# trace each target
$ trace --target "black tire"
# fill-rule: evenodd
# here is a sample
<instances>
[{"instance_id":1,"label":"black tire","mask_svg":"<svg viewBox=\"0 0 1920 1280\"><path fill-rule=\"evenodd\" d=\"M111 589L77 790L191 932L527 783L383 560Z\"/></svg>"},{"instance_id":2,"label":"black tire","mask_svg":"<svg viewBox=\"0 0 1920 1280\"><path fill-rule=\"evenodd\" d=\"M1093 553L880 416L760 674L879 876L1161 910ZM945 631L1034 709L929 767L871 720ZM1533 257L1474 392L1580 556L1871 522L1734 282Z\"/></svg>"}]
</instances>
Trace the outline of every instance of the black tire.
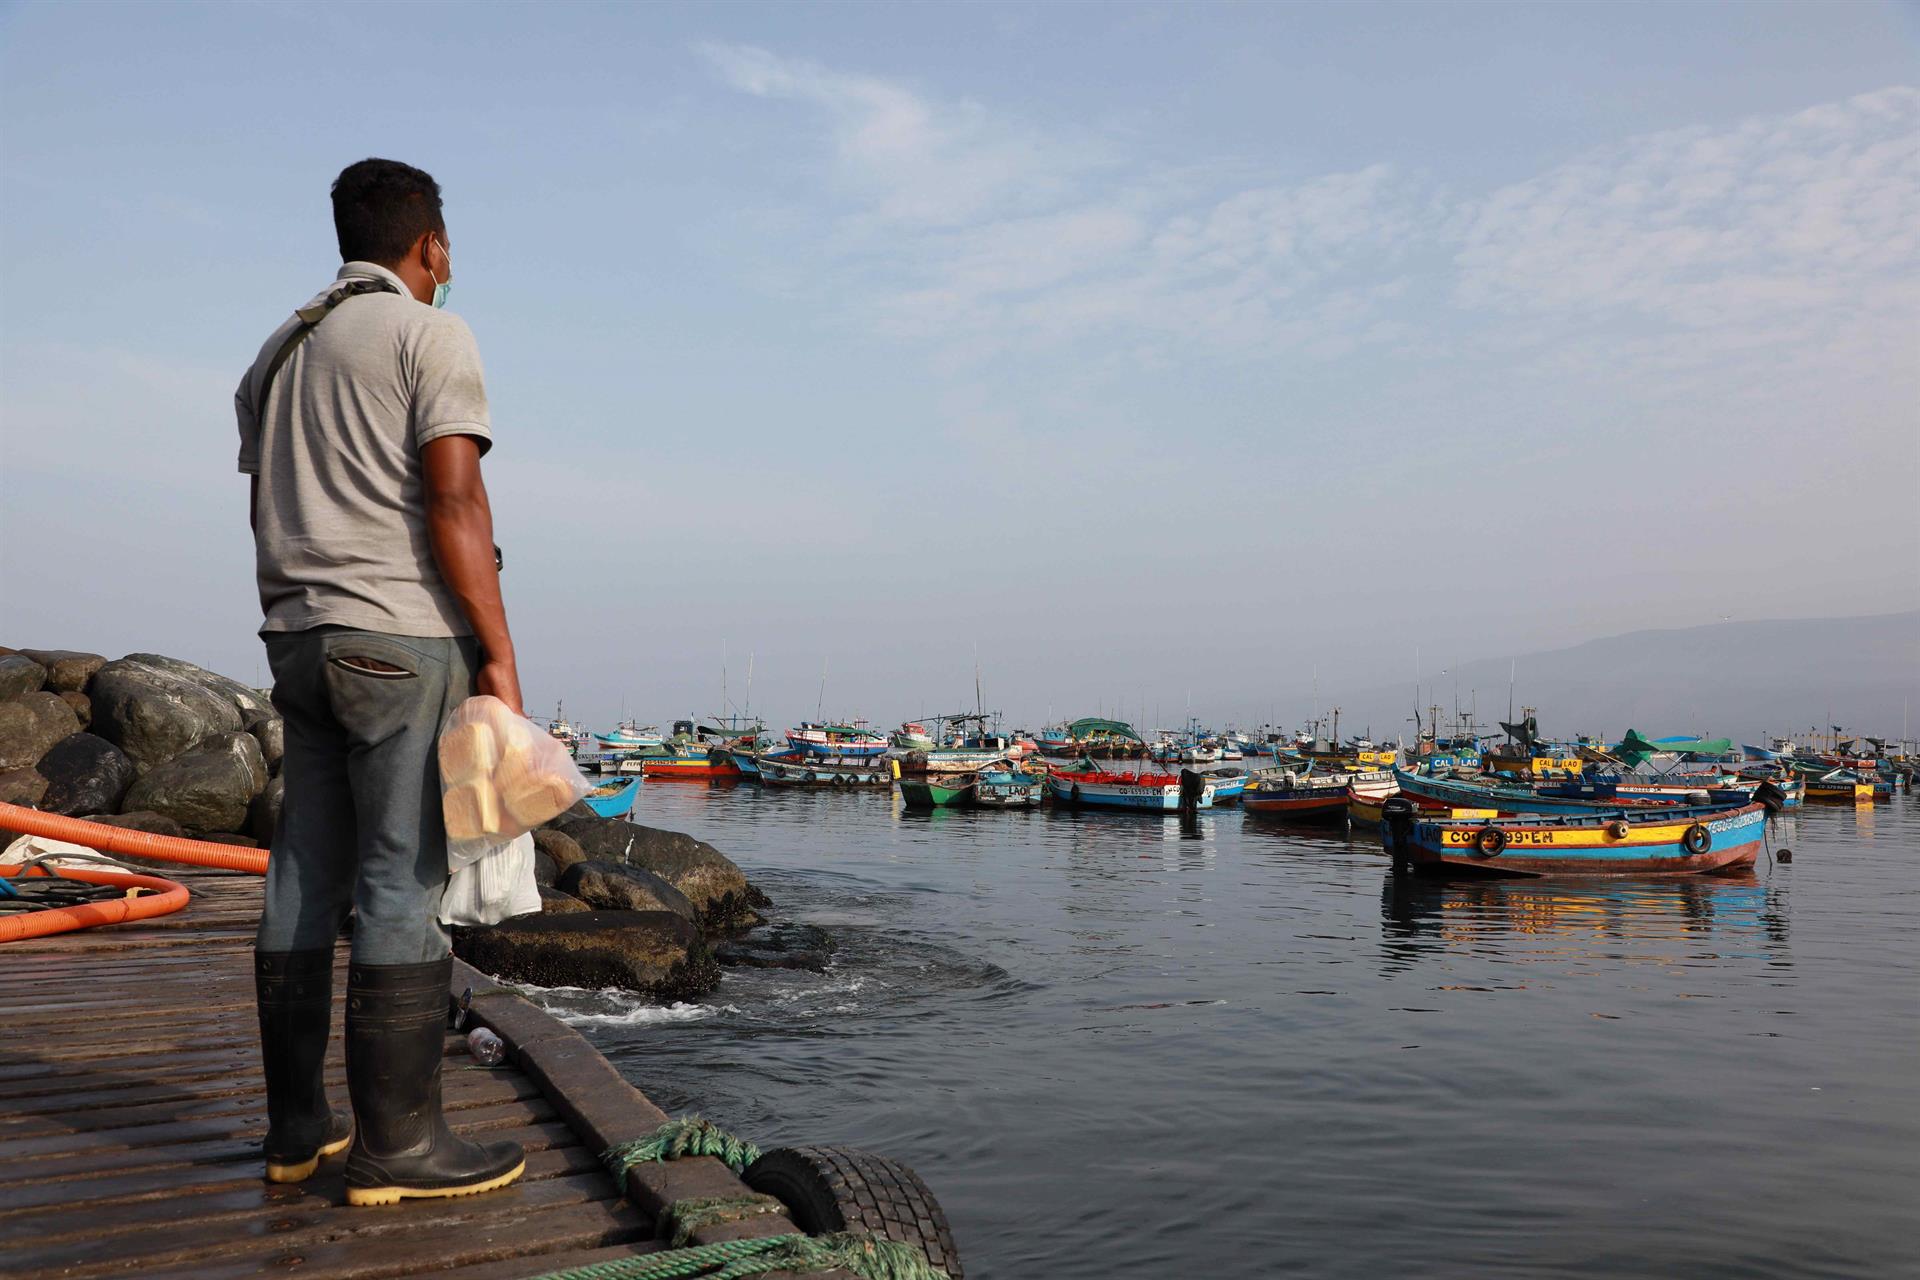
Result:
<instances>
[{"instance_id":1,"label":"black tire","mask_svg":"<svg viewBox=\"0 0 1920 1280\"><path fill-rule=\"evenodd\" d=\"M809 1146L769 1150L741 1175L749 1188L780 1200L794 1223L809 1234L848 1231L914 1245L953 1280L963 1280L963 1270L948 1222L931 1191L911 1169L891 1159L849 1147Z\"/></svg>"},{"instance_id":2,"label":"black tire","mask_svg":"<svg viewBox=\"0 0 1920 1280\"><path fill-rule=\"evenodd\" d=\"M1616 819L1607 823L1605 829L1607 835L1614 839L1625 839L1630 833L1631 829L1629 824L1623 819Z\"/></svg>"},{"instance_id":3,"label":"black tire","mask_svg":"<svg viewBox=\"0 0 1920 1280\"><path fill-rule=\"evenodd\" d=\"M1503 852L1508 842L1506 834L1501 828L1489 825L1480 829L1475 837L1474 847L1479 857L1492 858Z\"/></svg>"},{"instance_id":4,"label":"black tire","mask_svg":"<svg viewBox=\"0 0 1920 1280\"><path fill-rule=\"evenodd\" d=\"M1697 823L1688 827L1682 837L1682 844L1688 853L1698 855L1708 851L1712 844L1711 834L1707 827Z\"/></svg>"}]
</instances>

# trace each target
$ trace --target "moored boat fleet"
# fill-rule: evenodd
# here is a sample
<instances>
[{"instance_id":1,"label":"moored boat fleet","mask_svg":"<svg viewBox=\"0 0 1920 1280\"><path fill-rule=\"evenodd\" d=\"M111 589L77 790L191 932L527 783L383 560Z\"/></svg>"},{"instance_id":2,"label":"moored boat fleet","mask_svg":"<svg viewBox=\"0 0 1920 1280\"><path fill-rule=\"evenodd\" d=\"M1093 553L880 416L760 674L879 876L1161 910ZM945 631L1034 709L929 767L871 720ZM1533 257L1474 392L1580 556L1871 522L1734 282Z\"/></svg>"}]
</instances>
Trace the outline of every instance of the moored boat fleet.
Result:
<instances>
[{"instance_id":1,"label":"moored boat fleet","mask_svg":"<svg viewBox=\"0 0 1920 1280\"><path fill-rule=\"evenodd\" d=\"M1752 865L1761 851L1768 816L1805 803L1886 803L1903 781L1910 787L1920 760L1910 747L1870 738L1832 739L1820 750L1775 738L1767 748L1696 737L1544 740L1530 711L1493 742L1468 725L1442 733L1435 712L1411 746L1334 735L1212 732L1193 722L1149 740L1124 721L1093 716L1034 732L999 733L996 718L980 711L906 722L884 734L864 722L807 721L778 734L738 717L679 720L668 733L629 721L607 734L588 734L557 714L551 726L588 770L615 776L586 801L608 817L629 811L640 781L752 782L771 788L837 788L900 796L908 810L1053 808L1186 815L1237 804L1251 821L1377 828L1384 849L1402 869L1507 876L1609 873L1703 874Z\"/></svg>"}]
</instances>

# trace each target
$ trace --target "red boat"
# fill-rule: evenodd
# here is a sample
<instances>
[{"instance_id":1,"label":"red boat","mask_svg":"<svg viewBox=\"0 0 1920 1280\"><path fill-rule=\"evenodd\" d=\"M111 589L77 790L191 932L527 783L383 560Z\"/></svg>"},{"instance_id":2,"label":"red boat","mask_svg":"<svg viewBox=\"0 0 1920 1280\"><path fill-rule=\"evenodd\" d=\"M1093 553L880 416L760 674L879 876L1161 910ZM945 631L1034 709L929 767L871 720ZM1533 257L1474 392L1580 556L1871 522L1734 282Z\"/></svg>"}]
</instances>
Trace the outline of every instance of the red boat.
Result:
<instances>
[{"instance_id":1,"label":"red boat","mask_svg":"<svg viewBox=\"0 0 1920 1280\"><path fill-rule=\"evenodd\" d=\"M642 776L649 780L684 780L703 781L733 779L743 776L742 771L729 755L722 751L707 751L684 755L677 754L655 757L643 757L641 761Z\"/></svg>"}]
</instances>

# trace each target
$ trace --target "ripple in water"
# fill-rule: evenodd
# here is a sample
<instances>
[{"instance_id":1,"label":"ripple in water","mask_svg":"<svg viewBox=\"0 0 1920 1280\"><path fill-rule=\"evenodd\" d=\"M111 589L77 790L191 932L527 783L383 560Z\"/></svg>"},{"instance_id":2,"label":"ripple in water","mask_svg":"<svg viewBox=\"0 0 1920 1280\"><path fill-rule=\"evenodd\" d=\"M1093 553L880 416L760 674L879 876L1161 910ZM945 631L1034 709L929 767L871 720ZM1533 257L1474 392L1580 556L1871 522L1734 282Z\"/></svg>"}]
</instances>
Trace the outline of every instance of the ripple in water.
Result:
<instances>
[{"instance_id":1,"label":"ripple in water","mask_svg":"<svg viewBox=\"0 0 1920 1280\"><path fill-rule=\"evenodd\" d=\"M950 813L911 818L883 797L664 786L644 789L637 820L698 834L732 854L777 901L776 916L829 926L841 944L827 973L732 969L708 1001L660 1008L609 992L540 991L539 1001L583 1028L663 1108L701 1112L764 1145L824 1140L899 1155L930 1181L953 1220L972 1277L1070 1278L1222 1276L1874 1276L1915 1273L1911 1206L1920 1194L1920 1089L1915 1082L1919 803L1907 795L1871 811L1809 809L1774 826L1772 845L1794 847L1796 862L1714 880L1447 884L1393 878L1371 839L1289 829L1221 810L1183 837L1176 822L1107 815Z\"/></svg>"}]
</instances>

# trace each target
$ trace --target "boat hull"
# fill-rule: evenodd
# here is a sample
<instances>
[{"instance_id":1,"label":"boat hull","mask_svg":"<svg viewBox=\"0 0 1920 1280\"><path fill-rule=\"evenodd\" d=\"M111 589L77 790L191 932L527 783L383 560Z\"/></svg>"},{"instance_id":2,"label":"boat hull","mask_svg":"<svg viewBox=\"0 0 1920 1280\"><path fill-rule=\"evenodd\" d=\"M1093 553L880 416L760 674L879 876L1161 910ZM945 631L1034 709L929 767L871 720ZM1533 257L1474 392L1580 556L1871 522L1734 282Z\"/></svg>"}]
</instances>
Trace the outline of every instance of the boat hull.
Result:
<instances>
[{"instance_id":1,"label":"boat hull","mask_svg":"<svg viewBox=\"0 0 1920 1280\"><path fill-rule=\"evenodd\" d=\"M1047 786L1056 802L1071 807L1086 807L1133 811L1172 813L1180 810L1181 788L1178 778L1165 782L1121 781L1127 775L1084 775L1055 773L1049 776ZM1216 785L1203 782L1196 800L1196 808L1211 809L1215 804Z\"/></svg>"},{"instance_id":2,"label":"boat hull","mask_svg":"<svg viewBox=\"0 0 1920 1280\"><path fill-rule=\"evenodd\" d=\"M674 756L643 758L641 762L641 775L648 780L670 781L674 780L701 781L740 778L741 771L731 758L721 753L716 755L689 757Z\"/></svg>"},{"instance_id":3,"label":"boat hull","mask_svg":"<svg viewBox=\"0 0 1920 1280\"><path fill-rule=\"evenodd\" d=\"M895 778L890 761L877 760L863 764L830 762L797 756L784 759L763 755L758 760L760 782L765 785L779 787L872 787L889 786Z\"/></svg>"},{"instance_id":4,"label":"boat hull","mask_svg":"<svg viewBox=\"0 0 1920 1280\"><path fill-rule=\"evenodd\" d=\"M950 782L922 777L900 779L899 786L905 804L911 809L927 809L965 806L973 800L974 783L971 779Z\"/></svg>"},{"instance_id":5,"label":"boat hull","mask_svg":"<svg viewBox=\"0 0 1920 1280\"><path fill-rule=\"evenodd\" d=\"M1381 826L1383 846L1395 860L1416 870L1452 874L1534 877L1556 875L1698 875L1753 865L1762 846L1766 819L1765 806L1753 804L1737 807L1685 806L1662 813L1640 813L1604 821L1575 815L1550 816L1534 814L1477 819L1406 818L1404 839L1391 812Z\"/></svg>"},{"instance_id":6,"label":"boat hull","mask_svg":"<svg viewBox=\"0 0 1920 1280\"><path fill-rule=\"evenodd\" d=\"M641 779L637 777L632 777L616 785L605 794L590 794L583 798L593 814L603 818L616 818L623 817L630 812L638 793Z\"/></svg>"}]
</instances>

